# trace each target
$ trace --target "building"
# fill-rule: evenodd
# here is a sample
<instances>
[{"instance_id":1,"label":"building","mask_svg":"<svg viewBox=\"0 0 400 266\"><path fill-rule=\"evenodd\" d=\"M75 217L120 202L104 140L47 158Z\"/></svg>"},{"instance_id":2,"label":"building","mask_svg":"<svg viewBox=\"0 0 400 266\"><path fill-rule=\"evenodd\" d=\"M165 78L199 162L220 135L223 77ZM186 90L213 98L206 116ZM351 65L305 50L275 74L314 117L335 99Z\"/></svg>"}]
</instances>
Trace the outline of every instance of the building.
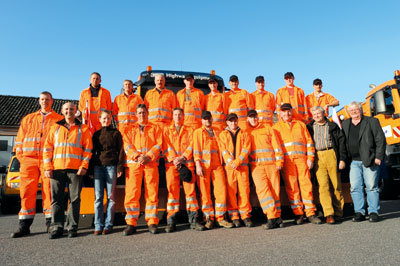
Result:
<instances>
[{"instance_id":1,"label":"building","mask_svg":"<svg viewBox=\"0 0 400 266\"><path fill-rule=\"evenodd\" d=\"M38 97L11 96L9 95L0 95L0 168L3 166L7 166L11 158L16 136L19 128L20 123L23 117L28 114L36 111L40 109L38 101ZM56 112L60 113L62 105L66 102L71 101L78 105L78 100L54 99L53 108Z\"/></svg>"}]
</instances>

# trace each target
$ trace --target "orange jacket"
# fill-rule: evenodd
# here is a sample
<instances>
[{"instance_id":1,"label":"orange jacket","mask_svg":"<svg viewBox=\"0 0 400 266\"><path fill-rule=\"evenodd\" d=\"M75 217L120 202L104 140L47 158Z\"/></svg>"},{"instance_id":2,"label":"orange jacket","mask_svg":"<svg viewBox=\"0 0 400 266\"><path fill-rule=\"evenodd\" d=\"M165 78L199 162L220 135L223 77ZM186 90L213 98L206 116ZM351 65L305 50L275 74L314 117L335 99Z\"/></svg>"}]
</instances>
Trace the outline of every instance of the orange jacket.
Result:
<instances>
[{"instance_id":1,"label":"orange jacket","mask_svg":"<svg viewBox=\"0 0 400 266\"><path fill-rule=\"evenodd\" d=\"M309 160L313 160L315 151L312 139L304 123L300 121L296 120L292 120L291 124L287 123L280 119L273 127L277 136L282 144L282 149L284 154L285 160L288 158L303 158Z\"/></svg>"},{"instance_id":2,"label":"orange jacket","mask_svg":"<svg viewBox=\"0 0 400 266\"><path fill-rule=\"evenodd\" d=\"M161 126L169 125L172 121L172 115L173 109L177 107L177 102L175 94L170 90L164 88L160 94L156 88L147 91L145 97L144 102L148 108L149 114L148 120L152 123Z\"/></svg>"},{"instance_id":3,"label":"orange jacket","mask_svg":"<svg viewBox=\"0 0 400 266\"><path fill-rule=\"evenodd\" d=\"M247 113L249 109L254 109L254 103L253 98L246 90L237 88L239 89L231 90L225 93L225 113L227 114L232 113L236 113L238 116L239 121L246 121L247 117Z\"/></svg>"},{"instance_id":4,"label":"orange jacket","mask_svg":"<svg viewBox=\"0 0 400 266\"><path fill-rule=\"evenodd\" d=\"M237 167L242 166L248 166L248 158L251 146L251 142L249 134L244 130L240 129L237 136L236 148L234 153L234 146L230 131L227 128L221 132L219 136L220 145L222 153L222 156L226 165L230 165L233 161Z\"/></svg>"},{"instance_id":5,"label":"orange jacket","mask_svg":"<svg viewBox=\"0 0 400 266\"><path fill-rule=\"evenodd\" d=\"M117 96L116 95L113 105L113 114L114 118L117 123L118 127L118 129L120 129L124 126L137 122L136 112L136 108L138 104L143 104L143 102L142 98L138 95L132 93L131 95L127 96L123 93Z\"/></svg>"},{"instance_id":6,"label":"orange jacket","mask_svg":"<svg viewBox=\"0 0 400 266\"><path fill-rule=\"evenodd\" d=\"M204 126L195 130L193 134L193 156L195 161L200 161L202 165L206 168L210 168L212 166L218 166L222 164L223 160L221 153L221 149L219 145L219 137L220 131L213 129L214 133L214 137L217 142L218 150L212 150L212 143L213 139L209 135ZM212 161L211 158L213 153L220 155L220 161Z\"/></svg>"},{"instance_id":7,"label":"orange jacket","mask_svg":"<svg viewBox=\"0 0 400 266\"><path fill-rule=\"evenodd\" d=\"M17 158L21 161L22 160L22 156L35 157L42 159L43 153L43 148L46 138L51 127L53 125L57 122L63 119L63 116L59 114L52 110L48 115L44 116L39 111L26 115L22 120L18 132L17 136L15 140L15 150Z\"/></svg>"},{"instance_id":8,"label":"orange jacket","mask_svg":"<svg viewBox=\"0 0 400 266\"><path fill-rule=\"evenodd\" d=\"M222 93L218 92L214 95L210 93L205 96L205 110L210 111L212 115L213 119L213 128L215 128L221 131L222 130L226 127L225 119L226 117L224 99L225 101L224 96Z\"/></svg>"},{"instance_id":9,"label":"orange jacket","mask_svg":"<svg viewBox=\"0 0 400 266\"><path fill-rule=\"evenodd\" d=\"M174 158L178 156L182 156L186 159L184 163L188 168L194 170L194 163L192 158L193 146L193 129L189 127L183 125L180 130L179 134L176 132L175 125L171 125L164 128L163 137L163 146L164 154L167 160L166 165L169 166L174 166L173 162Z\"/></svg>"},{"instance_id":10,"label":"orange jacket","mask_svg":"<svg viewBox=\"0 0 400 266\"><path fill-rule=\"evenodd\" d=\"M56 170L73 169L77 170L83 168L88 169L90 159L92 155L92 139L88 125L80 124L79 120L75 119L75 125L70 127L70 130L64 125L66 120L61 120L52 126L46 139L43 156L44 166L44 170Z\"/></svg>"},{"instance_id":11,"label":"orange jacket","mask_svg":"<svg viewBox=\"0 0 400 266\"><path fill-rule=\"evenodd\" d=\"M101 127L98 116L100 110L107 110L112 111L112 101L110 93L107 89L101 87L99 92L98 97L91 97L90 87L83 90L80 95L79 105L79 109L82 113L86 108L86 102L88 102L88 107L90 111L90 118L95 130L92 132L99 130Z\"/></svg>"},{"instance_id":12,"label":"orange jacket","mask_svg":"<svg viewBox=\"0 0 400 266\"><path fill-rule=\"evenodd\" d=\"M256 112L257 111L260 123L266 123L270 125L271 127L273 124L273 114L275 110L275 99L274 95L270 92L264 90L262 91L256 91L251 94L253 98Z\"/></svg>"},{"instance_id":13,"label":"orange jacket","mask_svg":"<svg viewBox=\"0 0 400 266\"><path fill-rule=\"evenodd\" d=\"M327 93L322 93L321 91L320 96L318 100L314 93L314 92L306 96L306 101L310 118L312 118L313 117L311 111L312 108L316 106L320 106L324 108L324 106L328 104L332 104L333 102L337 101L337 99L331 95ZM325 115L328 116L329 116L329 107L325 109Z\"/></svg>"},{"instance_id":14,"label":"orange jacket","mask_svg":"<svg viewBox=\"0 0 400 266\"><path fill-rule=\"evenodd\" d=\"M176 96L177 98L178 106L184 110L184 125L191 127L195 129L201 127L201 114L205 107L205 97L203 91L196 88L192 88L190 94L191 100L190 102L185 100L185 93L186 87L178 92Z\"/></svg>"},{"instance_id":15,"label":"orange jacket","mask_svg":"<svg viewBox=\"0 0 400 266\"><path fill-rule=\"evenodd\" d=\"M290 96L287 87L283 87L281 88L277 91L276 100L276 111L279 112L280 110L280 106L285 103L289 103L292 105L293 109L293 118L301 121L306 122L308 118L307 103L306 103L304 91L301 88L294 86L294 96Z\"/></svg>"},{"instance_id":16,"label":"orange jacket","mask_svg":"<svg viewBox=\"0 0 400 266\"><path fill-rule=\"evenodd\" d=\"M138 122L125 128L123 135L124 145L126 156L126 162L128 167L141 167L137 160L140 155L148 155L152 160L143 167L148 168L158 167L158 160L162 146L162 132L160 128L156 125L149 123L145 125L143 134L140 132L140 128Z\"/></svg>"},{"instance_id":17,"label":"orange jacket","mask_svg":"<svg viewBox=\"0 0 400 266\"><path fill-rule=\"evenodd\" d=\"M277 166L283 166L283 154L280 140L271 126L260 124L254 128L250 126L248 128L248 133L250 134L251 144L251 151L249 156L249 160L252 166L274 164Z\"/></svg>"}]
</instances>

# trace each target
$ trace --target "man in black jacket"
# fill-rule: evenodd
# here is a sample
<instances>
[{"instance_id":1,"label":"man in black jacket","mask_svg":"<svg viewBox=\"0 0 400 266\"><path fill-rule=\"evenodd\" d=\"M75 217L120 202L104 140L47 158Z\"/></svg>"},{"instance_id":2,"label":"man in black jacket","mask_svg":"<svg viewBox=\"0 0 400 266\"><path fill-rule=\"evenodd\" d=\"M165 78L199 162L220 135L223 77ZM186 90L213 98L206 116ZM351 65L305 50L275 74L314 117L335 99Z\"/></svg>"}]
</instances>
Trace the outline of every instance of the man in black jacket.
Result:
<instances>
[{"instance_id":1,"label":"man in black jacket","mask_svg":"<svg viewBox=\"0 0 400 266\"><path fill-rule=\"evenodd\" d=\"M353 200L355 213L352 221L357 222L365 220L364 183L366 187L369 218L369 222L377 222L379 219L378 212L380 208L378 183L379 179L379 167L385 155L386 140L378 119L371 117L363 116L362 105L356 102L351 102L347 109L351 117L342 123L343 131L346 137L346 147L348 156L351 160L350 173L351 195Z\"/></svg>"},{"instance_id":2,"label":"man in black jacket","mask_svg":"<svg viewBox=\"0 0 400 266\"><path fill-rule=\"evenodd\" d=\"M340 128L334 123L326 119L324 107L316 106L311 109L313 117L313 121L308 124L307 128L315 144L316 154L314 165L315 171L319 185L319 194L320 200L326 219L326 223L333 224L337 221L342 219L343 213L344 200L342 192L340 176L338 174L338 168L342 170L345 166L346 154L345 139L341 132ZM332 186L333 190L332 193L330 187Z\"/></svg>"}]
</instances>

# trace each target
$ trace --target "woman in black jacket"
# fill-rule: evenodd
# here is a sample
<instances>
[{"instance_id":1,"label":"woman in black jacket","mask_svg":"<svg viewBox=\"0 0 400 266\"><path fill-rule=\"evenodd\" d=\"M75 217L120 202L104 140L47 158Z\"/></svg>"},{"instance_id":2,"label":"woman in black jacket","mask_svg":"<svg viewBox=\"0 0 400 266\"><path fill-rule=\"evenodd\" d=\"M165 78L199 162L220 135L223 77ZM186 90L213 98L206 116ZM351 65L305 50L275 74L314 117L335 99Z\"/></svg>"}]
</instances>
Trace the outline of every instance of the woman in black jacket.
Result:
<instances>
[{"instance_id":1,"label":"woman in black jacket","mask_svg":"<svg viewBox=\"0 0 400 266\"><path fill-rule=\"evenodd\" d=\"M115 197L114 193L116 184L116 178L122 176L124 168L125 155L123 147L123 142L121 133L116 129L111 126L112 116L110 111L101 111L99 118L102 128L93 134L93 153L90 166L94 171L95 209L95 218L94 222L95 226L95 235L103 234L104 235L109 234L112 230L115 211ZM105 187L107 192L107 205L106 218L104 221L104 205L103 207L104 191Z\"/></svg>"}]
</instances>

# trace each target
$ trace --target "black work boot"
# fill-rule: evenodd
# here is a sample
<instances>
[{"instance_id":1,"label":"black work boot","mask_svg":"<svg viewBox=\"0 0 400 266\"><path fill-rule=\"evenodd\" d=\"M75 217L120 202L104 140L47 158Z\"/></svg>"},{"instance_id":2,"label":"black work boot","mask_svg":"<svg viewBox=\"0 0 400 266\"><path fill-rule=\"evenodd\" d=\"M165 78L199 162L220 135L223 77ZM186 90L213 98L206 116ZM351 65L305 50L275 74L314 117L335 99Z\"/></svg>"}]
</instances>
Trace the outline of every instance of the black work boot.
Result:
<instances>
[{"instance_id":1,"label":"black work boot","mask_svg":"<svg viewBox=\"0 0 400 266\"><path fill-rule=\"evenodd\" d=\"M33 219L20 219L19 222L19 229L10 236L13 238L19 238L30 234L30 227L33 222Z\"/></svg>"}]
</instances>

